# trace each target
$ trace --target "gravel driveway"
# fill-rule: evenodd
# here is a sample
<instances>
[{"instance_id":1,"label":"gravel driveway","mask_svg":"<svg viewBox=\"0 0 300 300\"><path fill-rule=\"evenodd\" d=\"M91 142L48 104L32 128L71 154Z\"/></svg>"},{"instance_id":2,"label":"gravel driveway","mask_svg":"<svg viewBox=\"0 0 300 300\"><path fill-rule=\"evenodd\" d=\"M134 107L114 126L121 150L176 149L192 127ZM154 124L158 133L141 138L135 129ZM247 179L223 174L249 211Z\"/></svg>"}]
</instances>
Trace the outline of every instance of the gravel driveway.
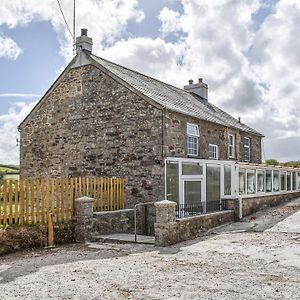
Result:
<instances>
[{"instance_id":1,"label":"gravel driveway","mask_svg":"<svg viewBox=\"0 0 300 300\"><path fill-rule=\"evenodd\" d=\"M0 299L231 299L300 299L300 210L300 201L296 200L287 205L277 208L271 208L257 214L252 220L246 219L242 222L220 227L197 239L166 248L160 248L149 245L123 244L100 244L80 245L76 244L52 249L10 255L0 258Z\"/></svg>"}]
</instances>

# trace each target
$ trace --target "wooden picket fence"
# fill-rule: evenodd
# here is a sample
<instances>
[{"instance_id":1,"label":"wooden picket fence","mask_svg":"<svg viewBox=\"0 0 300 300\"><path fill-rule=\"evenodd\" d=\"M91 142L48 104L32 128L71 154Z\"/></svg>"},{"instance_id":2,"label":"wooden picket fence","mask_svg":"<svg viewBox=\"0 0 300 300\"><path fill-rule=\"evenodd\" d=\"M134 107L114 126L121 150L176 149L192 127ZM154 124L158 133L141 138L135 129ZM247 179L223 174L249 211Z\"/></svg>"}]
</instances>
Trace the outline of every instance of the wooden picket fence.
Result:
<instances>
[{"instance_id":1,"label":"wooden picket fence","mask_svg":"<svg viewBox=\"0 0 300 300\"><path fill-rule=\"evenodd\" d=\"M91 177L85 178L82 177L78 178L62 178L48 179L12 180L5 180L0 186L0 225L25 224L31 225L42 223L47 223L51 213L53 223L61 223L66 222L72 219L74 215L74 200L79 197L84 196L89 196L95 199L94 204L94 211L106 211L122 209L125 205L124 188L124 178L107 178Z\"/></svg>"}]
</instances>

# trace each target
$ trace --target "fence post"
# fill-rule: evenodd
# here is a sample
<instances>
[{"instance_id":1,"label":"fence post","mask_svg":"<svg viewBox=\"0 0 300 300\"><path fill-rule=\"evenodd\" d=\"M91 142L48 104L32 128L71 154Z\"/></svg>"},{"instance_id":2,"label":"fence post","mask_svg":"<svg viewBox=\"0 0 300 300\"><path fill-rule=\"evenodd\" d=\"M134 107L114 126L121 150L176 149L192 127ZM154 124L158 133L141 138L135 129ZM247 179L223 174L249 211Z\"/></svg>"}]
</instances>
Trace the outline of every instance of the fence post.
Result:
<instances>
[{"instance_id":1,"label":"fence post","mask_svg":"<svg viewBox=\"0 0 300 300\"><path fill-rule=\"evenodd\" d=\"M83 197L75 199L75 214L76 218L75 231L75 238L76 242L87 242L91 240L92 231L92 227L93 207L94 199L92 198L86 197Z\"/></svg>"},{"instance_id":2,"label":"fence post","mask_svg":"<svg viewBox=\"0 0 300 300\"><path fill-rule=\"evenodd\" d=\"M177 242L176 232L176 213L175 209L177 204L178 203L167 200L162 200L164 201L155 202L156 214L156 223L154 224L155 234L155 244L158 246L165 246L173 244Z\"/></svg>"}]
</instances>

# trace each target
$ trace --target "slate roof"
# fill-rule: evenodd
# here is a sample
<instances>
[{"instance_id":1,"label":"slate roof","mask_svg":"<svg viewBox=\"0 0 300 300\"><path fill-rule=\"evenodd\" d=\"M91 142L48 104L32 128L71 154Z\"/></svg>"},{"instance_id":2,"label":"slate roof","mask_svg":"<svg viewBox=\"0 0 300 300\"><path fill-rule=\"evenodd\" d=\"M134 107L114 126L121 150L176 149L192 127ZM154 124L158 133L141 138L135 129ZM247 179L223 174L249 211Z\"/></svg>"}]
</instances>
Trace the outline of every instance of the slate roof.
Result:
<instances>
[{"instance_id":1,"label":"slate roof","mask_svg":"<svg viewBox=\"0 0 300 300\"><path fill-rule=\"evenodd\" d=\"M155 102L168 109L174 111L197 118L240 130L261 136L263 135L250 127L242 123L206 100L196 95L153 78L132 70L91 54L90 57L97 63L138 91Z\"/></svg>"}]
</instances>

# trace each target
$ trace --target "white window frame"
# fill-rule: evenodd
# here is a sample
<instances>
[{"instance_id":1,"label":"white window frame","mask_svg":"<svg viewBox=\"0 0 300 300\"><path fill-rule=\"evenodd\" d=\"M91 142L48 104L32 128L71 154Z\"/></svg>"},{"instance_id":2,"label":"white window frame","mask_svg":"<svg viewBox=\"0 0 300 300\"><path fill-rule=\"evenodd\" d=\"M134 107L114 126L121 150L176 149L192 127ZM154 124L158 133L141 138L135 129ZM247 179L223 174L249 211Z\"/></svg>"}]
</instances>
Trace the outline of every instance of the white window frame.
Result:
<instances>
[{"instance_id":1,"label":"white window frame","mask_svg":"<svg viewBox=\"0 0 300 300\"><path fill-rule=\"evenodd\" d=\"M235 158L235 135L233 134L228 134L228 157L231 158ZM230 143L230 139L232 136L232 144ZM230 149L232 149L232 155L230 155Z\"/></svg>"},{"instance_id":2,"label":"white window frame","mask_svg":"<svg viewBox=\"0 0 300 300\"><path fill-rule=\"evenodd\" d=\"M214 159L218 160L219 158L219 146L214 144L209 144L208 155L209 159ZM210 147L211 148L212 146L213 150L211 151ZM214 155L211 155L212 154Z\"/></svg>"},{"instance_id":3,"label":"white window frame","mask_svg":"<svg viewBox=\"0 0 300 300\"><path fill-rule=\"evenodd\" d=\"M243 152L244 157L244 161L249 162L251 161L251 139L248 137L244 137L244 154ZM246 148L248 153L249 159L247 160L245 156ZM245 140L248 140L248 146L245 142Z\"/></svg>"},{"instance_id":4,"label":"white window frame","mask_svg":"<svg viewBox=\"0 0 300 300\"><path fill-rule=\"evenodd\" d=\"M199 131L199 127L197 124L187 123L187 155L190 156L197 157L199 154L199 138L200 136ZM192 149L188 147L189 141L189 137L195 140L196 142L196 153L190 153L189 150ZM194 130L194 132L190 132L192 131L188 130L193 128Z\"/></svg>"}]
</instances>

